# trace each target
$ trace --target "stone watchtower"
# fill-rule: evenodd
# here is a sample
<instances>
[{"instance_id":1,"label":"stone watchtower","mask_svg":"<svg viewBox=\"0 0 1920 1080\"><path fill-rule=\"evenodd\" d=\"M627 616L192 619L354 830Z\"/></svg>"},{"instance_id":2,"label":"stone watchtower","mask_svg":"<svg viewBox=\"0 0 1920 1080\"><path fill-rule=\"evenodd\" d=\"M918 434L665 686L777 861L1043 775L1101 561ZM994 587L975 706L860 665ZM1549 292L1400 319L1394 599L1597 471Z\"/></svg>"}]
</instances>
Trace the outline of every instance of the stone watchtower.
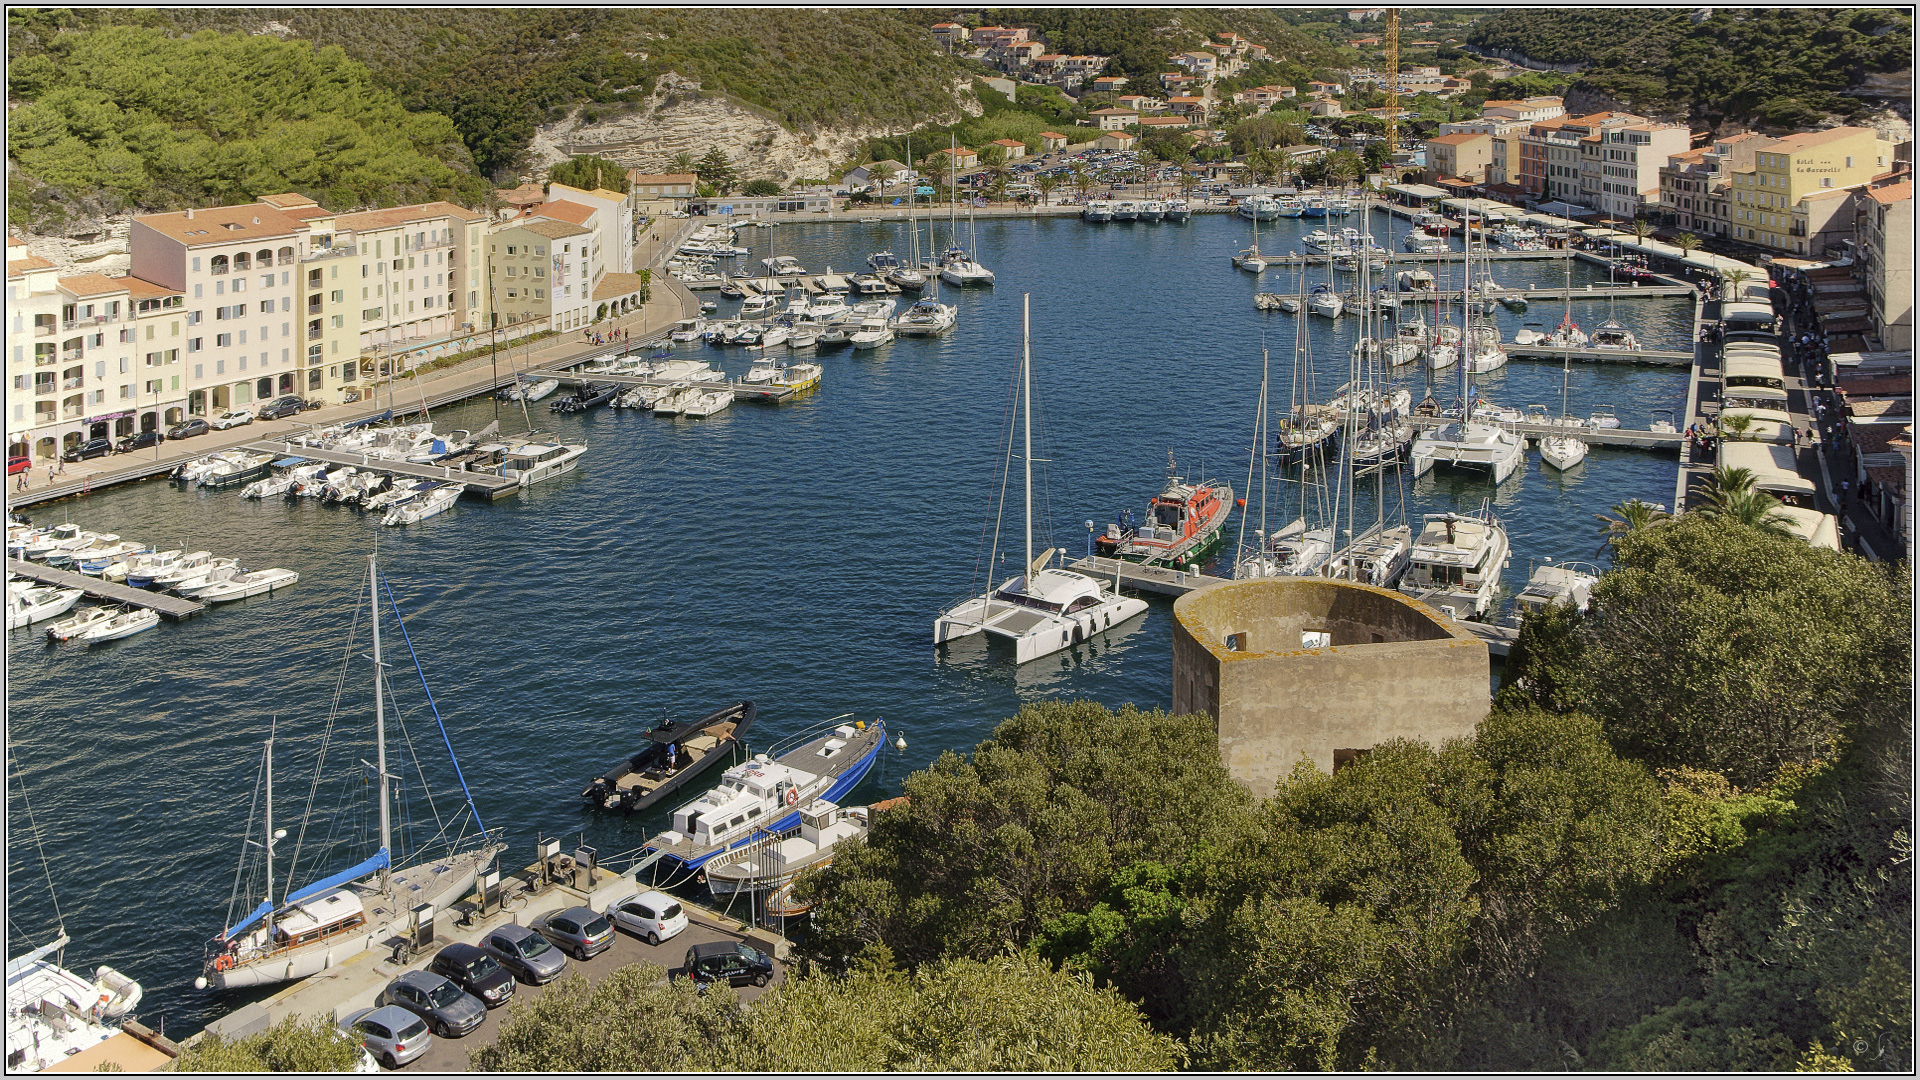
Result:
<instances>
[{"instance_id":1,"label":"stone watchtower","mask_svg":"<svg viewBox=\"0 0 1920 1080\"><path fill-rule=\"evenodd\" d=\"M1232 777L1265 798L1303 755L1327 772L1352 761L1376 744L1399 736L1438 745L1448 738L1470 734L1489 709L1490 673L1487 645L1430 607L1395 591L1341 581L1280 578L1225 582L1194 591L1176 601L1172 649L1173 713L1205 712L1216 719L1220 758Z\"/></svg>"}]
</instances>

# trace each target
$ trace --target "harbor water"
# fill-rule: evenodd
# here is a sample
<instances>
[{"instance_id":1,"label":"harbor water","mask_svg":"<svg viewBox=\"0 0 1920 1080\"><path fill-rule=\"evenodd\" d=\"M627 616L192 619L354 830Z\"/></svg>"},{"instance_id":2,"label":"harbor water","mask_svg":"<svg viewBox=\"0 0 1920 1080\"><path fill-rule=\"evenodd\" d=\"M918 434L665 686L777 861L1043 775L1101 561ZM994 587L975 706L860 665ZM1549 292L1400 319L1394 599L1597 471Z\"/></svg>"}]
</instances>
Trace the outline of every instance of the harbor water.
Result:
<instances>
[{"instance_id":1,"label":"harbor water","mask_svg":"<svg viewBox=\"0 0 1920 1080\"><path fill-rule=\"evenodd\" d=\"M1017 668L973 638L939 654L929 643L934 617L950 603L1018 570L1022 540L1017 462L996 565L989 560L1021 342L1021 294L1031 293L1036 417L1036 542L1086 554L1089 520L1101 529L1160 490L1170 451L1184 477L1224 480L1244 495L1263 348L1272 356L1274 412L1285 409L1296 316L1254 310L1254 292L1290 290L1284 268L1256 277L1228 264L1252 230L1239 216L1205 215L1184 223L1090 225L1066 218L959 221L960 242L998 275L995 288L940 292L960 313L946 338L898 340L873 352L828 351L819 392L778 407L740 404L706 421L610 410L560 417L535 404L534 425L591 446L580 470L490 505L469 500L419 526L387 528L351 509L141 483L34 510L32 517L299 571L299 585L103 646L48 645L38 629L7 635L8 744L18 784L9 788L9 952L50 937L56 917L40 862L45 852L75 971L108 962L146 984L142 1018L178 1038L248 999L193 990L204 943L224 928L265 738L276 733L274 824L298 835L317 753L340 693L328 768L302 848L298 885L369 854L372 723L365 613L350 644L369 554L376 546L480 815L511 844L503 868L525 866L543 836L613 855L633 850L671 811L626 818L581 812L580 789L661 718L694 716L743 697L759 703L755 750L838 714L887 720L890 744L852 801L880 799L945 750L967 750L1024 701L1060 696L1160 708L1168 704L1170 602L1156 597L1145 617L1078 648ZM1529 463L1499 489L1467 473L1402 480L1408 515L1492 504L1513 535L1507 587L1518 590L1536 559L1594 559L1598 515L1627 498L1669 502L1676 468L1672 456L1600 447L1566 475ZM460 791L399 636L385 637L398 722L388 750L406 789L404 843L420 843L458 814ZM792 255L813 272L860 270L871 250L910 251L905 224L812 223L741 232L755 255ZM1612 407L1628 428L1684 403L1684 368L1574 363L1568 411ZM1480 380L1486 398L1560 410L1561 365L1517 360ZM1687 348L1690 301L1629 298L1612 310L1648 347ZM1357 318L1312 325L1320 401L1344 378ZM432 414L440 429L523 426L518 406L477 399ZM1495 262L1502 284L1558 288L1561 260ZM1552 328L1562 305L1538 300L1528 314L1499 311L1504 340L1528 322ZM1262 224L1261 249L1285 253L1312 222ZM750 354L694 344L677 348L742 374ZM1588 331L1609 316L1607 302L1575 299L1572 315ZM1397 249L1407 223L1375 218L1375 235ZM1572 269L1575 292L1606 274L1583 262ZM1435 397L1455 400L1458 374L1436 375ZM1428 389L1423 369L1408 367L1416 400ZM25 790L42 847L28 840Z\"/></svg>"}]
</instances>

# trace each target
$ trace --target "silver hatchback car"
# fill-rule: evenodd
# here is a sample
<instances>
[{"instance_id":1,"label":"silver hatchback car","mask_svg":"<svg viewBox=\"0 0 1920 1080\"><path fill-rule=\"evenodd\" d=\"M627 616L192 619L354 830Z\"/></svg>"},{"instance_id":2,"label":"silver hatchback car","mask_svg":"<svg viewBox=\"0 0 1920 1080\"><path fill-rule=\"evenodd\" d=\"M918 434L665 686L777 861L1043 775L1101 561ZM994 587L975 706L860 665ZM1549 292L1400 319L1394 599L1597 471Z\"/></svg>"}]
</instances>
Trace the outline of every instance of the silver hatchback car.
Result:
<instances>
[{"instance_id":1,"label":"silver hatchback car","mask_svg":"<svg viewBox=\"0 0 1920 1080\"><path fill-rule=\"evenodd\" d=\"M466 1035L484 1021L487 1011L484 1003L445 977L429 971L407 971L395 978L380 994L377 1003L397 1006L418 1015L427 1022L432 1033L443 1038L456 1038Z\"/></svg>"},{"instance_id":2,"label":"silver hatchback car","mask_svg":"<svg viewBox=\"0 0 1920 1080\"><path fill-rule=\"evenodd\" d=\"M414 1060L431 1047L433 1040L425 1020L406 1010L390 1004L356 1012L341 1020L339 1026L360 1040L363 1047L389 1068L396 1069Z\"/></svg>"},{"instance_id":3,"label":"silver hatchback car","mask_svg":"<svg viewBox=\"0 0 1920 1080\"><path fill-rule=\"evenodd\" d=\"M526 926L506 925L493 930L482 943L482 948L510 972L531 986L553 981L567 970L567 958L539 932Z\"/></svg>"},{"instance_id":4,"label":"silver hatchback car","mask_svg":"<svg viewBox=\"0 0 1920 1080\"><path fill-rule=\"evenodd\" d=\"M607 918L587 907L581 906L556 912L536 923L539 930L560 949L583 961L587 960L611 947L615 936L612 926Z\"/></svg>"}]
</instances>

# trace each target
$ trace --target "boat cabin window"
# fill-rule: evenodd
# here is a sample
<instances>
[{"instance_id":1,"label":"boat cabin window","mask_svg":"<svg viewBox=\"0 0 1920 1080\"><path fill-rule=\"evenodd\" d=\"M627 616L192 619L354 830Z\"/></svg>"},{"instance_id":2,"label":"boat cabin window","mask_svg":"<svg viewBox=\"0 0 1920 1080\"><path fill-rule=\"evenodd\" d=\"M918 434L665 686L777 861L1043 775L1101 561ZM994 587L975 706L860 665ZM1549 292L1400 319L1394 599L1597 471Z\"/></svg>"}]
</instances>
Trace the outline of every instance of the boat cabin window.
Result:
<instances>
[{"instance_id":1,"label":"boat cabin window","mask_svg":"<svg viewBox=\"0 0 1920 1080\"><path fill-rule=\"evenodd\" d=\"M995 594L996 600L1053 614L1059 614L1063 608L1060 604L1050 603L1027 595L1012 588L1005 588Z\"/></svg>"},{"instance_id":2,"label":"boat cabin window","mask_svg":"<svg viewBox=\"0 0 1920 1080\"><path fill-rule=\"evenodd\" d=\"M756 818L762 813L762 808L758 807L753 807L747 813L745 817L749 819Z\"/></svg>"},{"instance_id":3,"label":"boat cabin window","mask_svg":"<svg viewBox=\"0 0 1920 1080\"><path fill-rule=\"evenodd\" d=\"M1175 526L1180 525L1181 515L1181 508L1173 505L1160 504L1154 507L1154 518L1160 525Z\"/></svg>"},{"instance_id":4,"label":"boat cabin window","mask_svg":"<svg viewBox=\"0 0 1920 1080\"><path fill-rule=\"evenodd\" d=\"M745 820L745 815L737 815L728 824L728 828L736 827L742 824Z\"/></svg>"},{"instance_id":5,"label":"boat cabin window","mask_svg":"<svg viewBox=\"0 0 1920 1080\"><path fill-rule=\"evenodd\" d=\"M1098 605L1100 601L1099 597L1084 596L1070 603L1065 612L1071 614Z\"/></svg>"}]
</instances>

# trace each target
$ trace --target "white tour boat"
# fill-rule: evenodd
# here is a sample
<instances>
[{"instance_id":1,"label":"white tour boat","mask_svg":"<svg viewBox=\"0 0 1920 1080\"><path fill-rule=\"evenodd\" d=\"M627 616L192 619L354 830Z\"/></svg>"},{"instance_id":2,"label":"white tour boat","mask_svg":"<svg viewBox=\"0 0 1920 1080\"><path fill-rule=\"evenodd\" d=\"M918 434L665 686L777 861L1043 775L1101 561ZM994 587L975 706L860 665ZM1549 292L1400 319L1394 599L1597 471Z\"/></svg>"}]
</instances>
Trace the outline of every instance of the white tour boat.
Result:
<instances>
[{"instance_id":1,"label":"white tour boat","mask_svg":"<svg viewBox=\"0 0 1920 1080\"><path fill-rule=\"evenodd\" d=\"M1455 620L1479 620L1493 607L1510 548L1507 533L1486 507L1477 515L1450 513L1425 515L1423 529L1414 542L1407 573L1399 587L1400 591L1439 609Z\"/></svg>"}]
</instances>

